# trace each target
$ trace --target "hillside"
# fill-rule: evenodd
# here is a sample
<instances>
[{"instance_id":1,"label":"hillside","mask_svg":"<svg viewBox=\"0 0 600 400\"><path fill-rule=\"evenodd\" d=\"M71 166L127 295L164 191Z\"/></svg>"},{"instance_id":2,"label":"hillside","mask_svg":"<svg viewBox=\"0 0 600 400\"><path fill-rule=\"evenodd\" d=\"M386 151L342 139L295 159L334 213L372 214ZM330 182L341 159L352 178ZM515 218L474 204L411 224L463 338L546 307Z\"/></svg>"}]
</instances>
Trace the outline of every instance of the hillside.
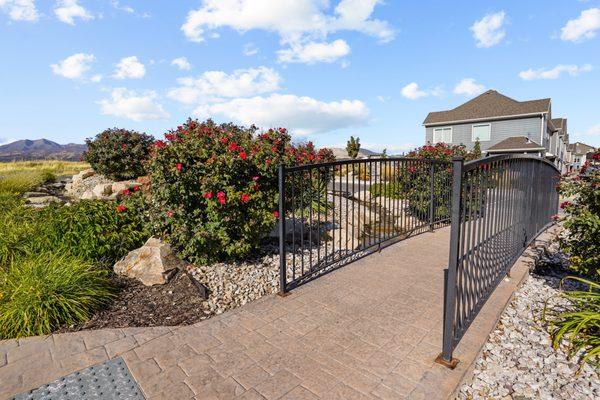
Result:
<instances>
[{"instance_id":1,"label":"hillside","mask_svg":"<svg viewBox=\"0 0 600 400\"><path fill-rule=\"evenodd\" d=\"M86 145L73 143L62 145L46 139L39 139L35 140L21 140L0 146L0 161L25 160L55 159L73 161L79 161L83 153L86 149Z\"/></svg>"}]
</instances>

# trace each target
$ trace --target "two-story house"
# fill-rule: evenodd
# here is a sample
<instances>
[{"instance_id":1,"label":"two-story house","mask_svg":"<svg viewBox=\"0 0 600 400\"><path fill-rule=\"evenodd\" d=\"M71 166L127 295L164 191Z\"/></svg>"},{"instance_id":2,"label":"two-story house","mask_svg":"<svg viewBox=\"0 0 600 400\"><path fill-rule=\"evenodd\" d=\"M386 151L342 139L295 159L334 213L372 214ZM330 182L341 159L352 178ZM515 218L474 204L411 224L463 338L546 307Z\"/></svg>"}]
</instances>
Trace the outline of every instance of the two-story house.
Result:
<instances>
[{"instance_id":1,"label":"two-story house","mask_svg":"<svg viewBox=\"0 0 600 400\"><path fill-rule=\"evenodd\" d=\"M453 145L464 145L470 151L478 139L482 152L486 155L504 153L525 153L536 154L553 160L558 167L566 171L566 150L568 142L567 121L562 118L552 119L551 102L550 98L525 101L517 101L494 90L489 90L475 98L451 110L430 112L424 122L426 142L433 144L441 142Z\"/></svg>"},{"instance_id":2,"label":"two-story house","mask_svg":"<svg viewBox=\"0 0 600 400\"><path fill-rule=\"evenodd\" d=\"M580 142L576 142L568 145L568 151L570 155L571 161L570 166L570 170L578 170L584 165L587 160L587 154L594 151L595 148L586 144Z\"/></svg>"}]
</instances>

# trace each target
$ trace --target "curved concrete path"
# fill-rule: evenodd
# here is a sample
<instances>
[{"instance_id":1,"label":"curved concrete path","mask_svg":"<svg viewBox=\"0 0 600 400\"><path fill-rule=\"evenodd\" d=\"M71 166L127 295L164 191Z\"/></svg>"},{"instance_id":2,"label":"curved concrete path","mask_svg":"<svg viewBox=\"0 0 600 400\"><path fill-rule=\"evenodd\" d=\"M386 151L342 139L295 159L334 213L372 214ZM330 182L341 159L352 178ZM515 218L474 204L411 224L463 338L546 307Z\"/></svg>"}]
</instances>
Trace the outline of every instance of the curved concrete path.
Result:
<instances>
[{"instance_id":1,"label":"curved concrete path","mask_svg":"<svg viewBox=\"0 0 600 400\"><path fill-rule=\"evenodd\" d=\"M523 258L513 267L512 278L501 283L463 339L454 355L462 361L454 371L433 363L441 347L443 271L447 263L449 229L445 228L403 241L298 288L286 297L268 296L247 305L191 326L176 327L114 329L53 335L0 342L0 399L34 388L65 375L120 355L124 359L147 399L404 399L440 399L449 397L465 375L515 288L521 282L527 271Z\"/></svg>"}]
</instances>

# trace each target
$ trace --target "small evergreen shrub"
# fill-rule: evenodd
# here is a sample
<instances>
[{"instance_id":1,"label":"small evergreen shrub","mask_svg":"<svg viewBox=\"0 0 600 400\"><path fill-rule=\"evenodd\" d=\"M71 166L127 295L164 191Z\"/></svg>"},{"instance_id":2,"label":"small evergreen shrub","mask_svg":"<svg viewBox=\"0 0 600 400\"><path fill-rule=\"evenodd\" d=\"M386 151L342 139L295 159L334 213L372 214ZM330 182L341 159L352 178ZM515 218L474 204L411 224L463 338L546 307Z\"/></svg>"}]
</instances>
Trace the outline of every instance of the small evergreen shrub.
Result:
<instances>
[{"instance_id":1,"label":"small evergreen shrub","mask_svg":"<svg viewBox=\"0 0 600 400\"><path fill-rule=\"evenodd\" d=\"M94 139L86 139L87 150L84 154L84 158L91 166L95 171L111 179L119 181L124 180L133 179L139 176L146 175L146 161L148 160L151 148L154 141L152 136L134 131L116 128L112 128L99 133Z\"/></svg>"},{"instance_id":2,"label":"small evergreen shrub","mask_svg":"<svg viewBox=\"0 0 600 400\"><path fill-rule=\"evenodd\" d=\"M203 122L188 120L185 124L166 134L165 139L156 141L149 166L152 180L152 195L151 218L155 233L169 241L182 256L194 263L204 263L245 257L258 247L259 242L274 226L278 216L278 164L290 165L328 161L333 158L330 150L316 151L311 143L296 146L292 145L290 136L284 128L258 133L256 127L246 128L232 124L217 125L210 120Z\"/></svg>"},{"instance_id":3,"label":"small evergreen shrub","mask_svg":"<svg viewBox=\"0 0 600 400\"><path fill-rule=\"evenodd\" d=\"M114 296L114 291L108 280L108 271L95 269L89 261L58 252L43 253L13 262L6 268L0 268L0 339L17 338L27 336L48 334L63 325L77 323L89 319L94 311L103 305Z\"/></svg>"}]
</instances>

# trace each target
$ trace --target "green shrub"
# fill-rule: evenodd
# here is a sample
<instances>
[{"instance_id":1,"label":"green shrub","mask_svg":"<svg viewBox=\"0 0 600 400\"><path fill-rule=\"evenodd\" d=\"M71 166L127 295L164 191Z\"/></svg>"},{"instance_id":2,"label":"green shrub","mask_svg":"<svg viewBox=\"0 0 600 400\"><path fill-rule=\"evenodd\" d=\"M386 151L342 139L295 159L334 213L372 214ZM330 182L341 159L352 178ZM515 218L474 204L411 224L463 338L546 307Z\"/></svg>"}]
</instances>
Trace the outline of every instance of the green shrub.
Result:
<instances>
[{"instance_id":1,"label":"green shrub","mask_svg":"<svg viewBox=\"0 0 600 400\"><path fill-rule=\"evenodd\" d=\"M60 251L95 263L99 265L109 266L128 252L142 245L150 235L148 219L148 213L144 196L138 192L125 197L120 205L110 201L92 200L84 200L69 206L55 205L49 206L39 212L37 223L35 228L37 240L34 247L37 252L48 251Z\"/></svg>"},{"instance_id":2,"label":"green shrub","mask_svg":"<svg viewBox=\"0 0 600 400\"><path fill-rule=\"evenodd\" d=\"M600 171L596 171L584 179L577 177L571 180L564 180L559 186L559 191L561 195L575 198L573 202L567 201L563 202L560 207L565 211L564 226L567 230L566 235L561 236L560 241L561 249L569 255L571 269L578 274L589 277L596 281L600 281Z\"/></svg>"},{"instance_id":3,"label":"green shrub","mask_svg":"<svg viewBox=\"0 0 600 400\"><path fill-rule=\"evenodd\" d=\"M43 253L36 256L12 262L6 269L0 269L0 339L16 338L26 336L48 334L65 324L71 324L84 321L90 318L93 312L112 298L114 294L108 280L108 271L94 269L90 262L56 252L54 253Z\"/></svg>"},{"instance_id":4,"label":"green shrub","mask_svg":"<svg viewBox=\"0 0 600 400\"><path fill-rule=\"evenodd\" d=\"M123 129L114 128L108 129L98 134L95 138L85 140L88 148L84 154L84 158L92 167L95 171L108 177L114 180L123 180L132 179L146 174L146 161L148 160L153 140L152 136L134 131Z\"/></svg>"},{"instance_id":5,"label":"green shrub","mask_svg":"<svg viewBox=\"0 0 600 400\"><path fill-rule=\"evenodd\" d=\"M389 183L378 183L371 185L370 190L372 197L385 197L395 199L402 199L406 198L405 187L399 182L393 182Z\"/></svg>"},{"instance_id":6,"label":"green shrub","mask_svg":"<svg viewBox=\"0 0 600 400\"><path fill-rule=\"evenodd\" d=\"M292 147L290 135L282 128L256 135L257 128L246 128L230 124L217 125L210 120L201 123L189 119L185 124L165 135L166 141L156 141L150 165L152 184L152 223L156 233L170 242L183 256L196 263L245 257L258 247L260 239L272 229L277 217L278 191L278 164L282 162L288 165L320 161L331 156L331 152L324 150L317 153L311 143Z\"/></svg>"},{"instance_id":7,"label":"green shrub","mask_svg":"<svg viewBox=\"0 0 600 400\"><path fill-rule=\"evenodd\" d=\"M600 359L600 284L576 277L567 277L561 281L561 288L566 280L578 281L588 286L588 291L563 291L560 296L570 301L572 305L566 310L555 307L550 307L548 302L544 310L544 317L550 324L550 329L553 340L553 346L557 349L563 340L568 340L569 357L581 355L581 362L589 362L598 366Z\"/></svg>"}]
</instances>

